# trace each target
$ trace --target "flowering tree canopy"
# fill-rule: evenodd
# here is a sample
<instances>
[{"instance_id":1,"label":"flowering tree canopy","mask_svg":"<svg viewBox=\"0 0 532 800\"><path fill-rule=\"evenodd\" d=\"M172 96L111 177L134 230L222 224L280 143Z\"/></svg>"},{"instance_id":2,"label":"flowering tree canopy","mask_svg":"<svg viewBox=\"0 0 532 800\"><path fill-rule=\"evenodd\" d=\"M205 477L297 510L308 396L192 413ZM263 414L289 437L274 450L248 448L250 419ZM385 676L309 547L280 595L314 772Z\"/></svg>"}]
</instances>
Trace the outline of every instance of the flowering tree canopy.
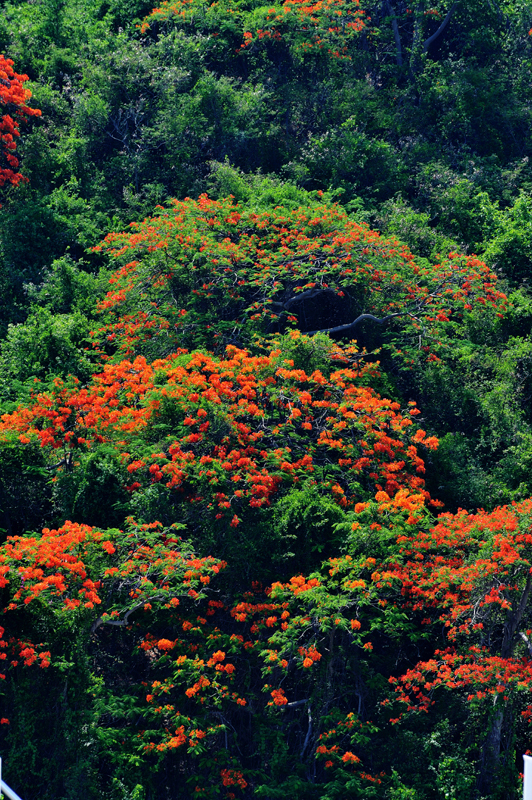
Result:
<instances>
[{"instance_id":1,"label":"flowering tree canopy","mask_svg":"<svg viewBox=\"0 0 532 800\"><path fill-rule=\"evenodd\" d=\"M490 513L432 515L441 504L425 488L424 474L439 441L416 422L421 413L415 402L390 400L378 388L384 380L379 364L352 341L363 322L385 326L388 345L403 364L437 363L469 324L503 314L508 302L494 275L479 259L452 254L431 268L397 241L382 237L335 206L311 195L306 206L254 208L205 196L175 202L125 232L109 234L96 249L118 263L92 335L94 374L84 383L74 376L33 384L26 400L1 416L0 445L23 464L39 453L39 466L29 479L62 522L38 534L13 535L0 549L0 576L6 599L1 645L6 677L40 665L43 674L91 652L101 670L92 712L107 750L142 765L162 764L186 778L186 797L243 797L275 791L294 797L315 790L320 797L377 796L395 781L378 752L382 732L405 724L418 710L428 713L446 690L458 696L486 724L478 752L482 784L488 791L503 760L503 726L528 721L530 595L529 532L530 501ZM117 683L107 662L117 646L130 672ZM263 725L273 725L280 750L274 758L264 752Z\"/></svg>"},{"instance_id":2,"label":"flowering tree canopy","mask_svg":"<svg viewBox=\"0 0 532 800\"><path fill-rule=\"evenodd\" d=\"M123 264L112 279L113 287L101 305L111 319L100 332L124 353L168 351L177 345L218 347L229 342L249 347L255 334L263 335L294 325L303 331L316 333L317 329L345 339L355 338L362 323L389 326L393 341L413 358L419 352L432 359L457 335L457 324L467 323L481 305L483 314L503 314L507 299L497 285L497 277L480 259L453 254L432 267L419 262L406 246L393 239L387 239L349 217L340 207L309 199L308 206L255 209L236 204L231 198L218 201L204 195L197 200L175 201L169 209L160 208L156 216L132 225L130 231L110 234L95 250L106 252Z\"/></svg>"}]
</instances>

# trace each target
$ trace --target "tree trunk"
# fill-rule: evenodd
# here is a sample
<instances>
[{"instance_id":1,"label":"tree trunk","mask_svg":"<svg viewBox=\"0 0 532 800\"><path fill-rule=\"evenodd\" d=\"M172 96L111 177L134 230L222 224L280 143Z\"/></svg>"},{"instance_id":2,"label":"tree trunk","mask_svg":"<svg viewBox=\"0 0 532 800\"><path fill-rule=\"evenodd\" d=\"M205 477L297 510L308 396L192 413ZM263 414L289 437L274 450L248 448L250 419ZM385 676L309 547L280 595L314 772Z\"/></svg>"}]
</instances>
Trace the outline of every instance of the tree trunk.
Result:
<instances>
[{"instance_id":1,"label":"tree trunk","mask_svg":"<svg viewBox=\"0 0 532 800\"><path fill-rule=\"evenodd\" d=\"M505 711L504 701L498 696L498 702L488 735L482 748L478 786L479 795L482 797L491 795L492 786L498 770L500 760L501 748L501 742Z\"/></svg>"},{"instance_id":2,"label":"tree trunk","mask_svg":"<svg viewBox=\"0 0 532 800\"><path fill-rule=\"evenodd\" d=\"M507 707L503 698L499 693L496 697L496 707L489 732L482 748L478 788L480 796L489 796L501 761L501 742ZM517 639L517 632L527 606L532 589L532 576L529 571L527 575L526 583L518 605L509 614L504 629L501 651L501 658L506 659L512 657Z\"/></svg>"},{"instance_id":3,"label":"tree trunk","mask_svg":"<svg viewBox=\"0 0 532 800\"><path fill-rule=\"evenodd\" d=\"M391 18L392 29L393 31L396 48L396 62L399 67L403 66L403 61L401 41L399 31L395 10L390 0L386 0L386 9L388 14Z\"/></svg>"}]
</instances>

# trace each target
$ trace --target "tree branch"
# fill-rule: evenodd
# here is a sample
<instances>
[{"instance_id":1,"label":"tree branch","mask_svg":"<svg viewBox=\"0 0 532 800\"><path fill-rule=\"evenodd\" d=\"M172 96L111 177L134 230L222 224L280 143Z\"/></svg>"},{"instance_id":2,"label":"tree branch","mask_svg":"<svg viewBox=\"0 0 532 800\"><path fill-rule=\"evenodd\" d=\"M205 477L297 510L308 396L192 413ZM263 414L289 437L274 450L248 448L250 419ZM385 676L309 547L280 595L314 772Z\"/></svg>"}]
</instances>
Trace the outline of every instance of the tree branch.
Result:
<instances>
[{"instance_id":1,"label":"tree branch","mask_svg":"<svg viewBox=\"0 0 532 800\"><path fill-rule=\"evenodd\" d=\"M446 16L435 33L425 40L423 44L423 48L425 52L426 52L433 42L437 40L444 32L448 26L452 16L455 10L458 5L458 2L454 2Z\"/></svg>"},{"instance_id":2,"label":"tree branch","mask_svg":"<svg viewBox=\"0 0 532 800\"><path fill-rule=\"evenodd\" d=\"M163 596L151 596L153 597L146 598L140 603L137 604L128 610L122 619L117 620L105 619L101 616L95 621L91 627L91 635L102 625L109 625L119 627L124 627L128 625L130 615L144 606L146 602L163 599Z\"/></svg>"},{"instance_id":3,"label":"tree branch","mask_svg":"<svg viewBox=\"0 0 532 800\"><path fill-rule=\"evenodd\" d=\"M526 645L530 656L532 656L532 644L524 632L519 632L519 635Z\"/></svg>"},{"instance_id":4,"label":"tree branch","mask_svg":"<svg viewBox=\"0 0 532 800\"><path fill-rule=\"evenodd\" d=\"M70 470L72 469L72 451L69 451L64 458L55 464L46 467L46 471L52 471L64 465Z\"/></svg>"},{"instance_id":5,"label":"tree branch","mask_svg":"<svg viewBox=\"0 0 532 800\"><path fill-rule=\"evenodd\" d=\"M309 704L307 711L308 711L308 727L306 737L300 754L300 758L302 758L308 745L312 732L313 726L312 722L311 707Z\"/></svg>"},{"instance_id":6,"label":"tree branch","mask_svg":"<svg viewBox=\"0 0 532 800\"><path fill-rule=\"evenodd\" d=\"M270 306L284 310L289 311L292 306L307 299L311 299L321 294L331 294L338 297L338 293L331 289L326 289L319 287L317 288L312 288L293 296L284 303L275 301L271 302Z\"/></svg>"},{"instance_id":7,"label":"tree branch","mask_svg":"<svg viewBox=\"0 0 532 800\"><path fill-rule=\"evenodd\" d=\"M290 702L281 707L281 710L292 708L302 705L303 705L309 702L309 698L301 700Z\"/></svg>"},{"instance_id":8,"label":"tree branch","mask_svg":"<svg viewBox=\"0 0 532 800\"><path fill-rule=\"evenodd\" d=\"M507 658L512 655L514 645L513 640L518 627L524 614L529 597L532 590L532 575L528 573L525 587L517 609L512 613L504 627L503 641L501 649L501 654L502 658Z\"/></svg>"},{"instance_id":9,"label":"tree branch","mask_svg":"<svg viewBox=\"0 0 532 800\"><path fill-rule=\"evenodd\" d=\"M325 334L346 332L353 329L361 322L367 319L371 320L379 324L383 324L393 318L406 315L411 316L410 312L406 311L389 314L381 319L370 313L364 313L358 316L355 320L350 323L338 326L306 332L306 336L312 336L321 333L327 333Z\"/></svg>"}]
</instances>

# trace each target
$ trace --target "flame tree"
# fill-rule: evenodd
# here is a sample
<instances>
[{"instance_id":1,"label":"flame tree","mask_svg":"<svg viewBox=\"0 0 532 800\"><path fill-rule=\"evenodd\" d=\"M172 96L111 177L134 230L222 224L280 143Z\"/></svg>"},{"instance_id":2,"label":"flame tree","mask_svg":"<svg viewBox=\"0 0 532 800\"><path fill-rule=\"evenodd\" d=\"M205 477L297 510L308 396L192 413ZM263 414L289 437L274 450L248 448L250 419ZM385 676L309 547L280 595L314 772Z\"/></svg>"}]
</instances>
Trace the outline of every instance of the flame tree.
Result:
<instances>
[{"instance_id":1,"label":"flame tree","mask_svg":"<svg viewBox=\"0 0 532 800\"><path fill-rule=\"evenodd\" d=\"M391 328L390 344L406 359L438 359L471 316L502 314L507 302L493 275L479 260L454 255L430 269L396 241L384 239L317 197L305 207L255 210L206 197L178 202L125 232L108 236L99 248L118 261L93 339L100 366L84 385L73 377L35 386L29 399L1 417L1 448L25 461L40 454L33 481L48 497L50 522L41 532L10 536L0 550L0 581L5 601L0 642L6 712L2 725L20 743L20 686L26 699L55 696L62 757L74 744L89 755L67 788L62 771L54 780L56 795L88 787L91 763L103 776L94 796L116 785L116 764L132 792L141 786L160 798L174 784L180 797L379 797L383 791L408 792L408 777L392 746L397 731L451 714L475 739L471 757L477 764L479 791L492 794L515 778L511 741L523 736L530 716L530 501L490 513L433 515L422 475L437 441L417 424L417 406L388 399L376 387L382 378L376 359L366 361L355 343L337 344L326 333L353 334L362 316ZM339 307L347 321L315 326ZM77 714L76 736L60 727Z\"/></svg>"}]
</instances>

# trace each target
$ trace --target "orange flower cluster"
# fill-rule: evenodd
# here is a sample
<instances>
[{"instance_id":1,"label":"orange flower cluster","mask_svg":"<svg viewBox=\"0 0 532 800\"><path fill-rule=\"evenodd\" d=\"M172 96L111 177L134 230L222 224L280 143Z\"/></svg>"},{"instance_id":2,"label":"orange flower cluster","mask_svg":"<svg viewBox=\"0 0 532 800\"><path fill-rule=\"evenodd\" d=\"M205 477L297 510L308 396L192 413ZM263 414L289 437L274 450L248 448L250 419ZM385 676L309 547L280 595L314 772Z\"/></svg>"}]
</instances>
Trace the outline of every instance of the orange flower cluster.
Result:
<instances>
[{"instance_id":1,"label":"orange flower cluster","mask_svg":"<svg viewBox=\"0 0 532 800\"><path fill-rule=\"evenodd\" d=\"M315 647L312 646L308 648L301 647L297 649L303 660L302 664L304 668L308 668L312 666L315 662L320 661L322 657L321 653L317 651Z\"/></svg>"},{"instance_id":2,"label":"orange flower cluster","mask_svg":"<svg viewBox=\"0 0 532 800\"><path fill-rule=\"evenodd\" d=\"M109 531L104 533L89 526L68 521L59 530L44 529L41 536L10 537L0 550L0 586L11 590L11 601L4 610L4 614L23 609L41 616L43 607L58 619L74 613L79 616L97 610L98 616L93 616L94 629L106 624L125 625L130 614L138 609L150 610L152 598L158 605L172 609L180 604L176 592L188 600L193 591L194 598L201 599L206 577L215 576L223 567L223 563L211 557L199 558L183 553L175 546L181 544L178 538L161 535L159 523L133 526L129 533L115 531L113 543L108 539ZM5 649L9 646L13 654L10 667L17 667L20 659L26 667L38 662L43 669L49 666L52 656L44 646L4 637L5 629L0 626L0 660L6 660ZM163 655L176 647L176 641L160 638L143 642L141 646L144 651L156 647ZM228 675L234 668L227 663L225 670Z\"/></svg>"},{"instance_id":3,"label":"orange flower cluster","mask_svg":"<svg viewBox=\"0 0 532 800\"><path fill-rule=\"evenodd\" d=\"M0 150L7 165L0 167L0 187L8 183L15 185L29 180L18 171L19 165L19 160L14 154L16 150L16 140L20 135L20 122L31 116L41 116L41 110L27 106L31 96L31 91L22 85L28 80L28 76L16 73L13 69L13 61L0 54L0 102L9 113L4 113L0 118Z\"/></svg>"},{"instance_id":4,"label":"orange flower cluster","mask_svg":"<svg viewBox=\"0 0 532 800\"><path fill-rule=\"evenodd\" d=\"M282 689L277 689L270 692L273 699L273 702L276 706L282 706L287 705L288 701ZM272 703L269 703L270 706Z\"/></svg>"},{"instance_id":5,"label":"orange flower cluster","mask_svg":"<svg viewBox=\"0 0 532 800\"><path fill-rule=\"evenodd\" d=\"M220 771L223 787L234 786L238 786L242 789L245 789L248 785L241 772L237 770L233 769L224 769Z\"/></svg>"},{"instance_id":6,"label":"orange flower cluster","mask_svg":"<svg viewBox=\"0 0 532 800\"><path fill-rule=\"evenodd\" d=\"M433 703L433 693L439 688L464 691L469 702L478 702L486 697L500 695L506 700L532 688L532 665L527 651L520 653L521 638L527 641L530 618L527 601L532 585L532 535L530 531L531 499L499 508L491 512L441 514L435 527L398 537L399 557L396 564L374 571L372 577L376 587L400 586L402 608L425 615L420 624L444 626L450 645L446 650L436 650L433 658L419 663L399 678L390 678L399 700L410 710L428 710ZM487 631L501 643L497 654L485 645Z\"/></svg>"},{"instance_id":7,"label":"orange flower cluster","mask_svg":"<svg viewBox=\"0 0 532 800\"><path fill-rule=\"evenodd\" d=\"M57 458L53 450L65 450L65 462L73 450L81 455L102 441L114 447L123 466L124 485L132 493L161 482L168 491L186 496L191 504L201 503L218 518L229 517L232 526L239 525L239 515L246 505L252 509L270 505L273 499L289 487L313 475L317 468L334 471L335 464L343 468L340 486L338 479L320 481L321 491L328 492L343 508L357 502L361 474L376 486L383 506L405 504L413 511L422 500L424 464L417 451L419 445L434 448L435 439L427 439L423 431L414 432L411 406L405 415L400 413L400 405L380 396L370 387L360 385L367 369L338 368L327 378L317 370L309 374L280 364L279 351L273 351L269 356L252 357L235 347L227 348L226 359L215 358L200 352L187 355L187 364L179 355L149 363L143 357L107 365L86 388L58 381L55 393L39 393L32 404L0 418L0 436L19 435L20 447L36 439ZM166 439L151 452L141 439L142 456L133 450L139 447L139 434L145 437L154 425L160 431L171 409L172 421ZM213 421L223 414L227 432L222 441L212 438ZM294 585L294 592L306 589Z\"/></svg>"},{"instance_id":8,"label":"orange flower cluster","mask_svg":"<svg viewBox=\"0 0 532 800\"><path fill-rule=\"evenodd\" d=\"M339 719L334 727L324 731L319 737L320 744L316 748L315 752L318 759L326 759L324 766L327 770L335 766L339 768L346 768L352 766L361 766L361 758L349 749L345 749L350 741L352 747L357 741L364 742L365 738L372 730L372 723L362 723L354 712L350 712L343 719ZM363 772L358 772L359 777L380 782L380 779Z\"/></svg>"}]
</instances>

